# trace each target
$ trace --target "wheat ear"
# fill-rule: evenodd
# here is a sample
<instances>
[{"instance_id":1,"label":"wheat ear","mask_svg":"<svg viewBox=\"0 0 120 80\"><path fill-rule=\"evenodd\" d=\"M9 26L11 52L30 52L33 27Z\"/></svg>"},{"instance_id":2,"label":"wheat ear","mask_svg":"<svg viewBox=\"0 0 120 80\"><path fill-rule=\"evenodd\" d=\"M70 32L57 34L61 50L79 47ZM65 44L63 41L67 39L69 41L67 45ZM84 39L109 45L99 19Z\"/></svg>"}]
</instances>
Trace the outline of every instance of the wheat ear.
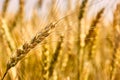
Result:
<instances>
[{"instance_id":1,"label":"wheat ear","mask_svg":"<svg viewBox=\"0 0 120 80\"><path fill-rule=\"evenodd\" d=\"M85 38L85 47L89 46L90 47L89 52L89 53L88 57L91 58L91 54L92 54L91 50L94 45L95 39L97 34L96 29L97 31L97 25L100 21L102 13L103 15L104 9L104 8L100 10L97 15L95 19L95 20L92 21L89 32L88 33Z\"/></svg>"},{"instance_id":2,"label":"wheat ear","mask_svg":"<svg viewBox=\"0 0 120 80\"><path fill-rule=\"evenodd\" d=\"M81 40L80 42L81 38L80 40L81 28L81 21L84 16L85 10L88 0L83 0L81 4L80 9L78 15L78 31L77 40L78 38L77 45L77 61L78 69L77 76L78 80L80 79L80 73L82 69L82 62L80 66L79 62L80 64L80 57L79 59L80 55L81 44L80 46Z\"/></svg>"},{"instance_id":3,"label":"wheat ear","mask_svg":"<svg viewBox=\"0 0 120 80\"><path fill-rule=\"evenodd\" d=\"M41 56L42 60L41 63L42 61L42 76L43 74L42 79L44 80L48 80L49 78L48 74L49 76L49 71L50 61L50 54L48 48L49 47L46 43L48 42L45 42L45 44L43 44L42 49L42 58Z\"/></svg>"},{"instance_id":4,"label":"wheat ear","mask_svg":"<svg viewBox=\"0 0 120 80\"><path fill-rule=\"evenodd\" d=\"M112 37L114 37L114 41L112 42L113 44L113 51L114 49L112 56L111 66L112 68L110 76L110 78L112 80L116 79L115 78L116 71L119 65L120 62L119 59L120 52L119 54L120 40L120 33L118 29L120 29L120 4L118 4L116 8L116 10L114 14L113 27L113 32L114 36Z\"/></svg>"},{"instance_id":5,"label":"wheat ear","mask_svg":"<svg viewBox=\"0 0 120 80\"><path fill-rule=\"evenodd\" d=\"M18 62L26 56L29 51L33 49L36 45L40 43L50 34L52 29L55 28L56 23L51 23L46 27L34 37L31 41L27 43L27 42L24 44L23 45L21 48L17 49L10 59L7 64L7 68L5 73L2 79L3 80L5 76L10 68L15 66Z\"/></svg>"},{"instance_id":6,"label":"wheat ear","mask_svg":"<svg viewBox=\"0 0 120 80\"><path fill-rule=\"evenodd\" d=\"M53 55L52 56L50 63L49 72L50 72L49 77L50 78L53 74L54 69L59 56L62 46L63 40L63 36L61 34L60 39L61 39L58 43L55 51Z\"/></svg>"},{"instance_id":7,"label":"wheat ear","mask_svg":"<svg viewBox=\"0 0 120 80\"><path fill-rule=\"evenodd\" d=\"M7 73L10 68L15 66L18 62L26 56L28 52L32 49L38 44L42 42L49 34L50 36L50 34L55 27L58 22L59 22L66 17L69 16L68 14L67 16L63 17L60 19L52 23L51 23L47 26L40 32L29 42L24 43L22 47L18 49L17 48L14 54L13 54L7 64L7 68L6 71L3 76L2 79L3 80Z\"/></svg>"},{"instance_id":8,"label":"wheat ear","mask_svg":"<svg viewBox=\"0 0 120 80\"><path fill-rule=\"evenodd\" d=\"M102 14L103 14L104 10L104 7L103 9L99 11L95 19L96 20L93 20L91 24L90 29L87 35L86 34L85 42L86 46L88 43L92 43L90 42L94 40L91 39L95 37L95 32L96 26L99 22Z\"/></svg>"},{"instance_id":9,"label":"wheat ear","mask_svg":"<svg viewBox=\"0 0 120 80\"><path fill-rule=\"evenodd\" d=\"M96 47L96 42L98 31L97 23L98 24L99 23L104 10L103 8L102 10L100 10L97 14L95 18L92 22L90 26L90 28L87 35L86 34L85 41L85 46L83 46L83 50L85 54L83 54L83 61L84 63L86 59L87 60L91 66L92 68L93 66L95 70L96 68L95 64L94 66L95 63L94 63L92 55L94 54ZM92 72L88 73L85 75L86 77L87 80L87 76L89 76L93 74L91 73ZM83 73L85 70L85 66L83 66L83 71L82 69ZM94 76L90 76L92 77Z\"/></svg>"}]
</instances>

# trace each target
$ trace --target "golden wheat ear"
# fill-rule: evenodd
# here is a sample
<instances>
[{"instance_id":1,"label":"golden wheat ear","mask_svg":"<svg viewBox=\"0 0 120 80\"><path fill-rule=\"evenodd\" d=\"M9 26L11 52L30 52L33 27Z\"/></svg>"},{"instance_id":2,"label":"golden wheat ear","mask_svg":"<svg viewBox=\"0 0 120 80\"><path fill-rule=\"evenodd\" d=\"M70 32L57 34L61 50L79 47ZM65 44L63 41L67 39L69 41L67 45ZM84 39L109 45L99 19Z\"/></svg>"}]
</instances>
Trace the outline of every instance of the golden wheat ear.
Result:
<instances>
[{"instance_id":1,"label":"golden wheat ear","mask_svg":"<svg viewBox=\"0 0 120 80\"><path fill-rule=\"evenodd\" d=\"M13 67L22 59L27 55L29 51L33 49L36 45L40 43L50 34L52 29L56 27L54 26L58 23L53 24L55 23L51 23L46 27L33 38L30 42L23 44L23 46L15 51L15 52L10 59L7 64L7 68L5 73L2 79L3 80L8 71L11 67Z\"/></svg>"},{"instance_id":2,"label":"golden wheat ear","mask_svg":"<svg viewBox=\"0 0 120 80\"><path fill-rule=\"evenodd\" d=\"M10 68L15 66L18 62L26 56L30 50L32 50L35 46L36 48L36 44L37 45L43 41L47 36L49 36L52 31L56 26L56 24L66 17L70 15L68 15L60 19L59 20L49 24L40 32L37 34L36 35L33 39L29 42L24 43L21 48L17 49L16 50L15 52L11 57L7 64L7 68L6 71L3 76L2 79L3 80L7 73Z\"/></svg>"},{"instance_id":3,"label":"golden wheat ear","mask_svg":"<svg viewBox=\"0 0 120 80\"><path fill-rule=\"evenodd\" d=\"M60 37L61 39L58 43L55 51L53 55L52 54L52 58L50 62L49 72L50 72L49 76L50 78L53 74L53 70L54 72L55 65L57 61L62 47L63 39L65 37L61 36Z\"/></svg>"},{"instance_id":4,"label":"golden wheat ear","mask_svg":"<svg viewBox=\"0 0 120 80\"><path fill-rule=\"evenodd\" d=\"M98 33L98 29L97 24L100 23L101 17L102 19L102 15L104 12L104 8L100 10L93 21L92 22L90 26L90 28L87 35L86 34L85 41L84 52L88 51L86 52L88 52L87 59L90 60L92 59L92 54L93 54L96 42L96 40ZM89 47L89 48L88 49L88 47Z\"/></svg>"},{"instance_id":5,"label":"golden wheat ear","mask_svg":"<svg viewBox=\"0 0 120 80\"><path fill-rule=\"evenodd\" d=\"M113 49L112 58L111 62L111 66L112 70L111 68L110 78L111 80L115 80L118 68L119 68L120 59L119 55L120 55L119 49L120 51L120 31L119 33L120 25L120 5L119 3L116 7L116 9L114 13L113 28L112 26L113 30L113 35L114 39L110 42L114 45L112 45Z\"/></svg>"},{"instance_id":6,"label":"golden wheat ear","mask_svg":"<svg viewBox=\"0 0 120 80\"><path fill-rule=\"evenodd\" d=\"M94 38L95 36L95 32L96 26L99 22L101 18L101 14L102 15L104 11L104 7L103 9L99 11L95 19L92 21L88 34L86 35L85 42L86 45L91 42L91 38Z\"/></svg>"},{"instance_id":7,"label":"golden wheat ear","mask_svg":"<svg viewBox=\"0 0 120 80\"><path fill-rule=\"evenodd\" d=\"M77 70L78 68L77 76L78 80L80 79L81 72L82 68L82 63L80 63L80 56L81 52L80 54L81 44L80 46L81 42L80 40L82 39L80 38L81 32L81 24L83 17L84 19L85 9L87 5L88 1L89 0L83 0L80 6L78 16L78 22L77 33L78 31L77 36ZM81 64L81 65L80 66L80 64Z\"/></svg>"}]
</instances>

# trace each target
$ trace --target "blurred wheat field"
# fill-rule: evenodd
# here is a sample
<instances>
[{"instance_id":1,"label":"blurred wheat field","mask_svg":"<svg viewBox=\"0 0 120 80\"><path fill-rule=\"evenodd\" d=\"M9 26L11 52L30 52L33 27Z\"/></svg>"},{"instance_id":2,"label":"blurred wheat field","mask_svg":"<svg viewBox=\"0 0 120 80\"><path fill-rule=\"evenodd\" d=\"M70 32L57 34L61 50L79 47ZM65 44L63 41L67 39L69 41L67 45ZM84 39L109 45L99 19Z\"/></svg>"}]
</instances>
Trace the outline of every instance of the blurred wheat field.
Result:
<instances>
[{"instance_id":1,"label":"blurred wheat field","mask_svg":"<svg viewBox=\"0 0 120 80\"><path fill-rule=\"evenodd\" d=\"M93 6L96 4L105 2L105 0L36 0L36 4L33 8L30 18L26 18L29 14L25 15L26 11L26 5L28 0L18 0L18 10L14 14L8 12L9 7L11 0L4 0L2 6L0 13L0 79L3 80L120 80L120 22L120 0L113 0L107 4L102 4L106 6ZM45 5L45 1L49 3ZM109 10L107 6L111 6ZM29 11L29 6L27 11ZM110 4L113 2L113 5Z\"/></svg>"}]
</instances>

